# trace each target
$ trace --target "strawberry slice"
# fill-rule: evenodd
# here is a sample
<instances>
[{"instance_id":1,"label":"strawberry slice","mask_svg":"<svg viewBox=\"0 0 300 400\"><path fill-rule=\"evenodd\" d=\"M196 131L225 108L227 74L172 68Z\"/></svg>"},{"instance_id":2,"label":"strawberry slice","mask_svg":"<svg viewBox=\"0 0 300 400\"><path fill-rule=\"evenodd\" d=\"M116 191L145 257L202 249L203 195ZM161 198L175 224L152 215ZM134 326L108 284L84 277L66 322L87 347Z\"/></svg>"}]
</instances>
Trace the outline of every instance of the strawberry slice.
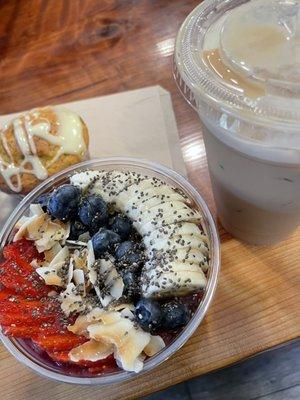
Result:
<instances>
[{"instance_id":1,"label":"strawberry slice","mask_svg":"<svg viewBox=\"0 0 300 400\"><path fill-rule=\"evenodd\" d=\"M39 298L46 296L53 288L49 286L45 285L43 279L36 273L31 265L26 262L27 266L25 272L23 268L19 266L23 261L6 260L5 262L0 265L0 281L5 287L15 291L21 293L25 296ZM31 268L31 272L29 274L29 267Z\"/></svg>"},{"instance_id":2,"label":"strawberry slice","mask_svg":"<svg viewBox=\"0 0 300 400\"><path fill-rule=\"evenodd\" d=\"M26 338L31 339L36 337L39 335L50 335L57 334L57 332L62 332L59 327L57 320L52 323L46 322L48 323L42 323L39 321L35 326L31 321L27 322L27 321L17 323L15 322L8 325L2 325L2 332L6 335L12 336L18 338Z\"/></svg>"},{"instance_id":3,"label":"strawberry slice","mask_svg":"<svg viewBox=\"0 0 300 400\"><path fill-rule=\"evenodd\" d=\"M25 239L22 239L18 241L7 245L6 245L3 250L3 255L5 259L18 261L21 259L28 262L29 264L32 260L36 259L43 260L43 254L39 253L38 252L33 242ZM26 264L24 264L24 267L26 267Z\"/></svg>"},{"instance_id":4,"label":"strawberry slice","mask_svg":"<svg viewBox=\"0 0 300 400\"><path fill-rule=\"evenodd\" d=\"M14 324L19 325L24 324L39 325L44 322L52 322L56 320L61 314L59 302L53 299L35 300L31 300L25 299L17 295L15 295L5 300L0 301L0 323L5 325L9 325Z\"/></svg>"},{"instance_id":5,"label":"strawberry slice","mask_svg":"<svg viewBox=\"0 0 300 400\"><path fill-rule=\"evenodd\" d=\"M0 288L0 301L6 300L8 299L15 294L15 292L6 288L2 288L1 290Z\"/></svg>"},{"instance_id":6,"label":"strawberry slice","mask_svg":"<svg viewBox=\"0 0 300 400\"><path fill-rule=\"evenodd\" d=\"M39 254L32 242L23 239L4 247L3 254L6 260L0 265L0 322L4 334L15 337L32 339L38 345L48 353L55 361L63 363L69 362L68 352L72 349L87 341L85 337L76 335L68 331L66 327L76 316L66 320L61 310L60 303L57 299L48 296L49 292L53 290L53 287L47 286L33 268L30 263L33 259L43 259L43 255ZM97 366L95 363L83 362L79 364L85 367ZM1 285L5 287L1 291Z\"/></svg>"},{"instance_id":7,"label":"strawberry slice","mask_svg":"<svg viewBox=\"0 0 300 400\"><path fill-rule=\"evenodd\" d=\"M51 335L47 335L43 334L38 336L34 341L42 348L47 351L53 352L62 351L66 351L78 346L88 340L84 337L75 335L70 332L66 332L64 333L59 333Z\"/></svg>"},{"instance_id":8,"label":"strawberry slice","mask_svg":"<svg viewBox=\"0 0 300 400\"><path fill-rule=\"evenodd\" d=\"M48 351L47 353L52 360L59 363L66 363L70 362L69 355L68 357L69 351L54 352Z\"/></svg>"},{"instance_id":9,"label":"strawberry slice","mask_svg":"<svg viewBox=\"0 0 300 400\"><path fill-rule=\"evenodd\" d=\"M2 331L5 335L14 337L19 338L27 339L31 339L37 336L40 332L40 326L24 325L19 326L15 326L14 324L10 325L3 325L2 327Z\"/></svg>"}]
</instances>

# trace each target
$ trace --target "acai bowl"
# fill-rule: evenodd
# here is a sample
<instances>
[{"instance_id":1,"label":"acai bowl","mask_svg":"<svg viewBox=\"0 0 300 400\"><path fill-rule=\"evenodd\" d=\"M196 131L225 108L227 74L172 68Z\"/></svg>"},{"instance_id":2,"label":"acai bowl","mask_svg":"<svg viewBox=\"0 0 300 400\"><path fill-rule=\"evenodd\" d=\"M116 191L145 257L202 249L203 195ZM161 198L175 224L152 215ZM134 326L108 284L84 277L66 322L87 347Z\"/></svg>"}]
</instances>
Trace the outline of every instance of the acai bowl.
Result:
<instances>
[{"instance_id":1,"label":"acai bowl","mask_svg":"<svg viewBox=\"0 0 300 400\"><path fill-rule=\"evenodd\" d=\"M143 160L127 158L94 159L71 167L51 177L25 197L10 217L1 232L0 317L2 342L17 359L38 373L51 379L75 384L100 385L120 382L152 369L170 357L186 342L200 324L211 302L216 288L220 264L220 245L215 223L203 199L185 178L163 166Z\"/></svg>"}]
</instances>

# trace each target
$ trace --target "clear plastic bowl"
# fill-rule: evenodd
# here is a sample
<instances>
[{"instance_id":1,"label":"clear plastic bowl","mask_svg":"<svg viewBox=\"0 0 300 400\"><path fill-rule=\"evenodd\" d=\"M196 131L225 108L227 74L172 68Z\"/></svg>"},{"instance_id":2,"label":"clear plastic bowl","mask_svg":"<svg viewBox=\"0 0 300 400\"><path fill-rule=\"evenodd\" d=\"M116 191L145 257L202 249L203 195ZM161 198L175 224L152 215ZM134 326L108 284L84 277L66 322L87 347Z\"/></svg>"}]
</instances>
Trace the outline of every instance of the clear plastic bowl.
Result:
<instances>
[{"instance_id":1,"label":"clear plastic bowl","mask_svg":"<svg viewBox=\"0 0 300 400\"><path fill-rule=\"evenodd\" d=\"M12 231L16 223L38 196L54 187L65 183L71 174L87 169L102 170L111 170L115 169L140 172L149 176L155 176L170 184L183 190L194 202L196 208L202 211L203 217L203 226L210 238L210 266L208 274L208 283L203 297L195 313L187 325L169 345L156 355L145 361L144 368L140 374L153 369L173 355L192 335L203 319L211 303L217 284L220 265L220 243L215 223L209 209L200 195L185 178L165 166L139 159L116 157L90 160L73 166L53 176L46 180L25 197L9 218L4 226L0 236L1 250L12 238ZM80 376L64 371L58 365L54 366L46 361L36 352L22 340L7 337L0 332L1 340L10 353L18 360L41 375L54 380L73 384L94 385L103 385L121 382L137 376L135 372L120 371L92 376Z\"/></svg>"}]
</instances>

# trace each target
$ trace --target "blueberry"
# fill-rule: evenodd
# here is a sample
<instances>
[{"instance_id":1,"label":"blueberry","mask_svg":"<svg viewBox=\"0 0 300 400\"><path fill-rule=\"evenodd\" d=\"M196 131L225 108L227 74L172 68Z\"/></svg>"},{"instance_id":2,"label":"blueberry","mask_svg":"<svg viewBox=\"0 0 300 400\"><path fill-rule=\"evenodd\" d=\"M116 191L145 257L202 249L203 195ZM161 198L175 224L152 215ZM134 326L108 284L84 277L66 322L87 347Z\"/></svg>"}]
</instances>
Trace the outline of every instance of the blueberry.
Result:
<instances>
[{"instance_id":1,"label":"blueberry","mask_svg":"<svg viewBox=\"0 0 300 400\"><path fill-rule=\"evenodd\" d=\"M67 221L75 217L77 213L81 195L80 189L72 185L68 184L61 186L52 192L49 199L48 204L48 211L50 215L62 221Z\"/></svg>"},{"instance_id":2,"label":"blueberry","mask_svg":"<svg viewBox=\"0 0 300 400\"><path fill-rule=\"evenodd\" d=\"M119 260L125 257L127 253L133 250L134 248L134 243L130 241L126 241L122 243L117 247L116 254L115 254L117 259Z\"/></svg>"},{"instance_id":3,"label":"blueberry","mask_svg":"<svg viewBox=\"0 0 300 400\"><path fill-rule=\"evenodd\" d=\"M160 304L154 300L148 299L142 299L137 303L135 313L137 322L143 330L148 331L153 331L157 328L159 328L162 320L162 313Z\"/></svg>"},{"instance_id":4,"label":"blueberry","mask_svg":"<svg viewBox=\"0 0 300 400\"><path fill-rule=\"evenodd\" d=\"M136 249L136 245L133 242L129 241L124 241L126 242L122 242L117 248L115 254L117 261L128 264L139 264L142 260L142 254Z\"/></svg>"},{"instance_id":5,"label":"blueberry","mask_svg":"<svg viewBox=\"0 0 300 400\"><path fill-rule=\"evenodd\" d=\"M101 196L97 195L91 195L84 198L79 208L78 214L81 221L84 225L88 226L91 231L95 232L106 224L108 220L108 208L106 203Z\"/></svg>"},{"instance_id":6,"label":"blueberry","mask_svg":"<svg viewBox=\"0 0 300 400\"><path fill-rule=\"evenodd\" d=\"M125 287L125 289L128 289L133 286L137 278L136 277L134 273L130 271L126 271L122 276Z\"/></svg>"},{"instance_id":7,"label":"blueberry","mask_svg":"<svg viewBox=\"0 0 300 400\"><path fill-rule=\"evenodd\" d=\"M41 195L36 199L36 203L40 205L45 213L47 211L48 201L49 203L50 194L48 193L46 193Z\"/></svg>"},{"instance_id":8,"label":"blueberry","mask_svg":"<svg viewBox=\"0 0 300 400\"><path fill-rule=\"evenodd\" d=\"M88 230L86 226L84 225L79 221L73 221L70 226L70 232L69 239L72 240L77 240L79 236L87 232Z\"/></svg>"},{"instance_id":9,"label":"blueberry","mask_svg":"<svg viewBox=\"0 0 300 400\"><path fill-rule=\"evenodd\" d=\"M121 215L118 215L114 217L111 223L111 229L115 232L119 234L122 239L122 240L126 240L129 236L131 232L132 226L132 224L130 220L126 217Z\"/></svg>"},{"instance_id":10,"label":"blueberry","mask_svg":"<svg viewBox=\"0 0 300 400\"><path fill-rule=\"evenodd\" d=\"M189 320L190 316L189 310L185 304L179 301L174 300L164 304L162 308L162 313L163 315L161 324L163 329L169 330L173 330L183 326L187 324Z\"/></svg>"},{"instance_id":11,"label":"blueberry","mask_svg":"<svg viewBox=\"0 0 300 400\"><path fill-rule=\"evenodd\" d=\"M136 298L139 294L139 281L138 277L134 272L127 270L122 275L122 277L124 285L124 290L126 297L127 297L131 299Z\"/></svg>"},{"instance_id":12,"label":"blueberry","mask_svg":"<svg viewBox=\"0 0 300 400\"><path fill-rule=\"evenodd\" d=\"M110 230L103 228L101 228L92 238L92 243L96 259L97 258L98 258L106 252L113 251L114 245L118 244L121 240L120 236L116 233Z\"/></svg>"}]
</instances>

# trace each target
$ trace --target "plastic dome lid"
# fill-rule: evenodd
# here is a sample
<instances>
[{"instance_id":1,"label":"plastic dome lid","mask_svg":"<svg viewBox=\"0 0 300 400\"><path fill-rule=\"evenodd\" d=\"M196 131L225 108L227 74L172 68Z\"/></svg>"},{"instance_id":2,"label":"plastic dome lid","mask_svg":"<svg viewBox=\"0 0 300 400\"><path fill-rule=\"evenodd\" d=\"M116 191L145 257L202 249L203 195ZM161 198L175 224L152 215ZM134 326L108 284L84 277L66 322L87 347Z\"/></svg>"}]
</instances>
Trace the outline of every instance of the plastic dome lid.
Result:
<instances>
[{"instance_id":1,"label":"plastic dome lid","mask_svg":"<svg viewBox=\"0 0 300 400\"><path fill-rule=\"evenodd\" d=\"M175 55L175 65L182 84L184 84L186 97L197 107L197 97L204 98L208 101L217 103L232 113L237 113L245 118L259 119L266 123L279 123L300 126L300 0L206 0L191 13L182 26L177 39Z\"/></svg>"}]
</instances>

